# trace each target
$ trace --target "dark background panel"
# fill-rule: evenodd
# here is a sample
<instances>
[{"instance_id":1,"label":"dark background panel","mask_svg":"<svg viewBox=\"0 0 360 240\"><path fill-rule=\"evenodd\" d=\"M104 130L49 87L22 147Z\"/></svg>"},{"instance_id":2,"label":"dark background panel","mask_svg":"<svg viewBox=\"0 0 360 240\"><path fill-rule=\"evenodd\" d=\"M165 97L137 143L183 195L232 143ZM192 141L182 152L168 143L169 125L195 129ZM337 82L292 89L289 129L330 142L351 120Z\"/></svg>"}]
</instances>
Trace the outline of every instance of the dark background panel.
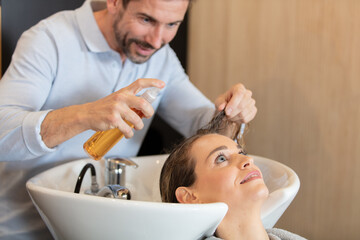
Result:
<instances>
[{"instance_id":1,"label":"dark background panel","mask_svg":"<svg viewBox=\"0 0 360 240\"><path fill-rule=\"evenodd\" d=\"M1 10L1 28L2 44L1 48L2 60L2 71L5 72L10 63L12 54L16 46L17 41L23 32L41 20L61 10L71 10L80 7L85 0L0 0ZM139 152L139 155L150 155L162 153L169 149L177 142L182 139L182 135L172 128L163 120L157 115L155 115L154 120L147 134L143 144ZM183 23L180 27L177 35L171 44L178 57L186 70L187 29L187 15Z\"/></svg>"},{"instance_id":2,"label":"dark background panel","mask_svg":"<svg viewBox=\"0 0 360 240\"><path fill-rule=\"evenodd\" d=\"M2 11L1 17L2 19L2 26L1 30L2 34L2 70L4 73L9 64L18 39L23 32L41 20L61 10L69 10L77 8L81 6L84 0L0 0Z\"/></svg>"}]
</instances>

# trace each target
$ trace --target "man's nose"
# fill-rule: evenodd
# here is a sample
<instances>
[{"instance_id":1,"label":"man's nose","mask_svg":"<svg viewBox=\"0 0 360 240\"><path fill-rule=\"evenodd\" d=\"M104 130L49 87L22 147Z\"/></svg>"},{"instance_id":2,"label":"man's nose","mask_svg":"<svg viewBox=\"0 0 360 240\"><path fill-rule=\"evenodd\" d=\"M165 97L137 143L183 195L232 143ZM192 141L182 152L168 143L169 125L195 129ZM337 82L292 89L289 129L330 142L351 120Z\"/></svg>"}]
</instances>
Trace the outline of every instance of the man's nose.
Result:
<instances>
[{"instance_id":1,"label":"man's nose","mask_svg":"<svg viewBox=\"0 0 360 240\"><path fill-rule=\"evenodd\" d=\"M152 31L148 34L148 38L147 41L150 45L156 49L158 49L162 47L164 41L163 40L163 30L162 26L157 26L152 29Z\"/></svg>"}]
</instances>

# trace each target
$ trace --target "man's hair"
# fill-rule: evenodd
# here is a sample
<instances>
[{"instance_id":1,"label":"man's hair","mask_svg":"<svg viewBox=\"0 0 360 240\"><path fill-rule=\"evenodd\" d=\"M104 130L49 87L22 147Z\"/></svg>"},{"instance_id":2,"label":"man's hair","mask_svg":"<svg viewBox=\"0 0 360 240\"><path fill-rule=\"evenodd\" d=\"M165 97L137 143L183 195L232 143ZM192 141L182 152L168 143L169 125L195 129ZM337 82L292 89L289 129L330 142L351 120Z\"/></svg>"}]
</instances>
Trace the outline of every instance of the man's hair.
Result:
<instances>
[{"instance_id":1,"label":"man's hair","mask_svg":"<svg viewBox=\"0 0 360 240\"><path fill-rule=\"evenodd\" d=\"M129 2L133 0L122 0L122 2L124 9L126 9ZM191 3L191 2L195 1L193 0L188 0L189 2L190 5Z\"/></svg>"},{"instance_id":2,"label":"man's hair","mask_svg":"<svg viewBox=\"0 0 360 240\"><path fill-rule=\"evenodd\" d=\"M128 4L131 0L122 0L122 4L124 8L126 8Z\"/></svg>"}]
</instances>

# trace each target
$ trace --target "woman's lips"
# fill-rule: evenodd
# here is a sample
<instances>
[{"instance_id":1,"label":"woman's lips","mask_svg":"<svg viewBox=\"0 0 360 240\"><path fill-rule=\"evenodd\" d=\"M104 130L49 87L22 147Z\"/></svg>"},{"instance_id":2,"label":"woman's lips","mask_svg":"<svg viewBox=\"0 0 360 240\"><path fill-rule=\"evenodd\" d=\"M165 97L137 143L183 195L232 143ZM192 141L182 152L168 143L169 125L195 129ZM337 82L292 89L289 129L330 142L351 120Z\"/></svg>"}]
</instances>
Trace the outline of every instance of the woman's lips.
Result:
<instances>
[{"instance_id":1,"label":"woman's lips","mask_svg":"<svg viewBox=\"0 0 360 240\"><path fill-rule=\"evenodd\" d=\"M260 172L256 170L254 171L253 171L246 175L246 177L239 183L242 184L243 184L251 181L257 179L261 179L262 177Z\"/></svg>"}]
</instances>

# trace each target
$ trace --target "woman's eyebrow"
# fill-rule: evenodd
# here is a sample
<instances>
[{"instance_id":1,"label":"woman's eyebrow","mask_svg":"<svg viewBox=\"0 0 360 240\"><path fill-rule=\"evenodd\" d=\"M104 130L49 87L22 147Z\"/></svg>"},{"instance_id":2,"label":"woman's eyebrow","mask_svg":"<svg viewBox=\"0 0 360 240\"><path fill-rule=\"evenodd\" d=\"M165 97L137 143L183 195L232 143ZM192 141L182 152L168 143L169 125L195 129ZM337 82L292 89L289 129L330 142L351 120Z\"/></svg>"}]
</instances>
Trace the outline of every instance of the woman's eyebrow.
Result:
<instances>
[{"instance_id":1,"label":"woman's eyebrow","mask_svg":"<svg viewBox=\"0 0 360 240\"><path fill-rule=\"evenodd\" d=\"M206 159L207 159L214 153L221 150L228 149L228 147L224 145L223 145L221 146L220 146L212 150L208 155Z\"/></svg>"}]
</instances>

